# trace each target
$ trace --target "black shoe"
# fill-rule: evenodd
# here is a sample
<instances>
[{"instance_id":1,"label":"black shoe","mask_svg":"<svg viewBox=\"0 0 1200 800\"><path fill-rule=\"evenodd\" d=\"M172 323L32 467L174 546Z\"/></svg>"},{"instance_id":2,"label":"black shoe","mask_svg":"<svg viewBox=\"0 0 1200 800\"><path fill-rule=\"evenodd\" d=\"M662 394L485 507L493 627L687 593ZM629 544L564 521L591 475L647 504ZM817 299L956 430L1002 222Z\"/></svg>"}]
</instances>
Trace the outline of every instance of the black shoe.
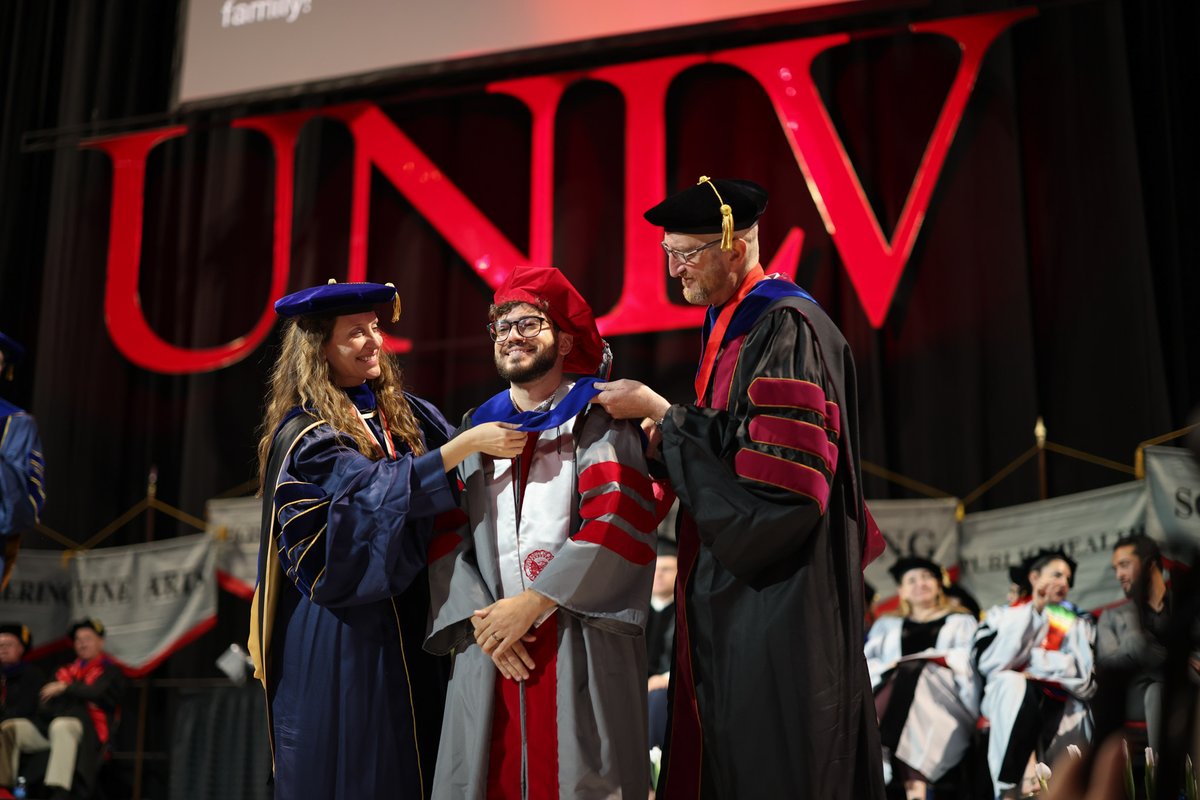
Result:
<instances>
[{"instance_id":1,"label":"black shoe","mask_svg":"<svg viewBox=\"0 0 1200 800\"><path fill-rule=\"evenodd\" d=\"M70 790L62 787L52 786L47 786L46 789L51 792L48 796L48 800L71 800L72 796Z\"/></svg>"}]
</instances>

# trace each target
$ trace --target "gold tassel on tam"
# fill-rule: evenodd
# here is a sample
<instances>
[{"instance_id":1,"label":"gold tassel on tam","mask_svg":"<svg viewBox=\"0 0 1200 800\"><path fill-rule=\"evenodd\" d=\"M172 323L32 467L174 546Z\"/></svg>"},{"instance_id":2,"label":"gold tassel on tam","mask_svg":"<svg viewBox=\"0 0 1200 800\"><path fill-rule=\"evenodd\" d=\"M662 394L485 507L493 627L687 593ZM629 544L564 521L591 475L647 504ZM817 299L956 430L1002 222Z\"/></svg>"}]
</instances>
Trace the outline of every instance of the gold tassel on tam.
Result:
<instances>
[{"instance_id":1,"label":"gold tassel on tam","mask_svg":"<svg viewBox=\"0 0 1200 800\"><path fill-rule=\"evenodd\" d=\"M733 247L733 238L734 226L733 215L731 207L725 203L719 192L708 176L701 176L696 185L707 183L713 191L721 205L719 209L722 216L722 235L720 249L725 252L731 251Z\"/></svg>"},{"instance_id":2,"label":"gold tassel on tam","mask_svg":"<svg viewBox=\"0 0 1200 800\"><path fill-rule=\"evenodd\" d=\"M393 323L397 323L401 315L401 300L398 291L396 291L393 300L393 305L391 321ZM389 282L384 285L395 289L394 284Z\"/></svg>"}]
</instances>

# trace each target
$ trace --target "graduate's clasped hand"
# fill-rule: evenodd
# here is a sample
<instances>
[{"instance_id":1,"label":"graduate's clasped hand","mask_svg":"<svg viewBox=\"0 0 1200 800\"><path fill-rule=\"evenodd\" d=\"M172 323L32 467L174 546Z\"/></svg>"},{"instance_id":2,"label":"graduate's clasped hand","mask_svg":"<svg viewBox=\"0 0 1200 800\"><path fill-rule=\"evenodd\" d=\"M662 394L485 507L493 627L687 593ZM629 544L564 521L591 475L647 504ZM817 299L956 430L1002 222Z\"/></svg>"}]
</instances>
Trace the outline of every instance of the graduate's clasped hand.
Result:
<instances>
[{"instance_id":1,"label":"graduate's clasped hand","mask_svg":"<svg viewBox=\"0 0 1200 800\"><path fill-rule=\"evenodd\" d=\"M520 681L528 679L535 663L524 645L536 639L531 629L542 612L554 605L552 601L535 592L528 590L514 597L504 598L482 609L475 611L471 619L477 644L487 654L504 677Z\"/></svg>"}]
</instances>

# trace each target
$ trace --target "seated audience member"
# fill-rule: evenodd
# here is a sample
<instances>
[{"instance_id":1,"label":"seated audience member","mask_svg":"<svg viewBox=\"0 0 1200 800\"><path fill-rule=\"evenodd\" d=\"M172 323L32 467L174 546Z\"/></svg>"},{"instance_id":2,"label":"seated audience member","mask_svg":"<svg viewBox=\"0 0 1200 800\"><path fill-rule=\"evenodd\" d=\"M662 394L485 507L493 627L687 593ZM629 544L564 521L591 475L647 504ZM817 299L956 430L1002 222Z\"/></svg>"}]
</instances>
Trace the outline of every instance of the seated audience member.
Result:
<instances>
[{"instance_id":1,"label":"seated audience member","mask_svg":"<svg viewBox=\"0 0 1200 800\"><path fill-rule=\"evenodd\" d=\"M1096 714L1123 713L1123 720L1096 721L1102 728L1117 727L1123 721L1146 722L1150 747L1159 751L1157 724L1163 681L1162 665L1165 659L1172 600L1172 594L1164 579L1161 554L1157 542L1141 534L1118 540L1113 548L1112 563L1116 578L1129 601L1104 611L1097 624L1096 663L1103 702L1096 702ZM1111 696L1111 688L1125 696Z\"/></svg>"},{"instance_id":2,"label":"seated audience member","mask_svg":"<svg viewBox=\"0 0 1200 800\"><path fill-rule=\"evenodd\" d=\"M957 583L952 583L945 587L944 591L951 602L956 602L968 613L978 621L981 615L982 610L978 602L974 596Z\"/></svg>"},{"instance_id":3,"label":"seated audience member","mask_svg":"<svg viewBox=\"0 0 1200 800\"><path fill-rule=\"evenodd\" d=\"M674 594L677 571L677 545L668 539L659 538L656 547L657 553L651 598L651 607L646 629L649 706L649 745L662 748L665 738L667 715L667 692L673 655L675 624Z\"/></svg>"},{"instance_id":4,"label":"seated audience member","mask_svg":"<svg viewBox=\"0 0 1200 800\"><path fill-rule=\"evenodd\" d=\"M39 691L47 680L44 671L36 665L25 661L25 656L32 644L32 637L28 627L19 623L1 623L0 628L0 721L11 719L32 717L37 712ZM5 797L4 788L13 785L16 775L11 772L11 755L15 743L8 726L0 726L0 798Z\"/></svg>"},{"instance_id":5,"label":"seated audience member","mask_svg":"<svg viewBox=\"0 0 1200 800\"><path fill-rule=\"evenodd\" d=\"M1010 583L1007 594L1008 605L1015 605L1028 600L1032 593L1029 581L1029 573L1034 557L1024 559L1021 564L1009 568Z\"/></svg>"},{"instance_id":6,"label":"seated audience member","mask_svg":"<svg viewBox=\"0 0 1200 800\"><path fill-rule=\"evenodd\" d=\"M903 557L890 570L897 583L900 606L897 614L880 617L870 629L864 649L875 697L885 761L885 779L902 781L906 798L926 798L927 784L934 783L961 760L978 719L979 683L970 661L970 651L978 619L946 594L941 568L934 562L919 557Z\"/></svg>"},{"instance_id":7,"label":"seated audience member","mask_svg":"<svg viewBox=\"0 0 1200 800\"><path fill-rule=\"evenodd\" d=\"M1091 617L1065 601L1074 579L1075 563L1060 550L1043 550L1032 560L1029 573L1031 599L1011 606L996 606L988 611L975 637L975 655L979 671L985 683L981 712L989 721L988 764L995 791L999 797L1017 797L1031 754L1038 751L1038 760L1049 763L1070 744L1085 744L1091 735L1091 723L1086 702L1095 692L1093 646L1096 631Z\"/></svg>"},{"instance_id":8,"label":"seated audience member","mask_svg":"<svg viewBox=\"0 0 1200 800\"><path fill-rule=\"evenodd\" d=\"M98 620L90 619L75 623L70 630L77 659L56 671L54 680L41 687L39 707L31 717L5 720L0 726L10 732L14 746L9 756L9 767L15 776L20 754L50 750L44 782L52 800L89 796L116 716L125 676L104 652L104 626Z\"/></svg>"}]
</instances>

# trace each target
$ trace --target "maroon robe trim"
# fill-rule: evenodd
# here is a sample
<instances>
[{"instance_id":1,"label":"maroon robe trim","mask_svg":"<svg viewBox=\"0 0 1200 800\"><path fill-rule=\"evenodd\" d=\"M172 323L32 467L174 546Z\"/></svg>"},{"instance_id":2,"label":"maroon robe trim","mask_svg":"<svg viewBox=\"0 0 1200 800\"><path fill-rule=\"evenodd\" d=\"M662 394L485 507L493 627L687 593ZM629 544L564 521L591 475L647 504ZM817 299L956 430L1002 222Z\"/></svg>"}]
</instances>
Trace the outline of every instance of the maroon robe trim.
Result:
<instances>
[{"instance_id":1,"label":"maroon robe trim","mask_svg":"<svg viewBox=\"0 0 1200 800\"><path fill-rule=\"evenodd\" d=\"M832 401L826 401L825 408L826 428L834 435L835 439L840 436L841 429L840 422L840 410L837 404Z\"/></svg>"},{"instance_id":2,"label":"maroon robe trim","mask_svg":"<svg viewBox=\"0 0 1200 800\"><path fill-rule=\"evenodd\" d=\"M748 432L751 440L758 443L785 447L807 453L820 459L832 475L836 471L838 447L830 439L826 428L805 421L763 414L752 418L748 427Z\"/></svg>"},{"instance_id":3,"label":"maroon robe trim","mask_svg":"<svg viewBox=\"0 0 1200 800\"><path fill-rule=\"evenodd\" d=\"M714 370L713 377L712 408L726 409L730 408L733 378L740 358L740 351L746 337L742 335L731 340L726 346ZM698 403L697 406L704 406L704 403Z\"/></svg>"},{"instance_id":4,"label":"maroon robe trim","mask_svg":"<svg viewBox=\"0 0 1200 800\"><path fill-rule=\"evenodd\" d=\"M821 513L825 512L829 496L830 484L826 478L820 471L802 464L758 451L743 448L735 456L734 463L737 474L742 477L809 497L817 503Z\"/></svg>"},{"instance_id":5,"label":"maroon robe trim","mask_svg":"<svg viewBox=\"0 0 1200 800\"><path fill-rule=\"evenodd\" d=\"M744 299L765 276L761 265L756 264L751 270L747 272L733 297L722 307L709 334L695 380L697 404L702 404L708 388L713 370L721 354L725 334L738 308Z\"/></svg>"},{"instance_id":6,"label":"maroon robe trim","mask_svg":"<svg viewBox=\"0 0 1200 800\"><path fill-rule=\"evenodd\" d=\"M827 409L827 399L824 391L819 385L802 379L782 378L758 378L753 379L748 390L748 396L755 405L760 406L795 408L812 411L825 418Z\"/></svg>"}]
</instances>

